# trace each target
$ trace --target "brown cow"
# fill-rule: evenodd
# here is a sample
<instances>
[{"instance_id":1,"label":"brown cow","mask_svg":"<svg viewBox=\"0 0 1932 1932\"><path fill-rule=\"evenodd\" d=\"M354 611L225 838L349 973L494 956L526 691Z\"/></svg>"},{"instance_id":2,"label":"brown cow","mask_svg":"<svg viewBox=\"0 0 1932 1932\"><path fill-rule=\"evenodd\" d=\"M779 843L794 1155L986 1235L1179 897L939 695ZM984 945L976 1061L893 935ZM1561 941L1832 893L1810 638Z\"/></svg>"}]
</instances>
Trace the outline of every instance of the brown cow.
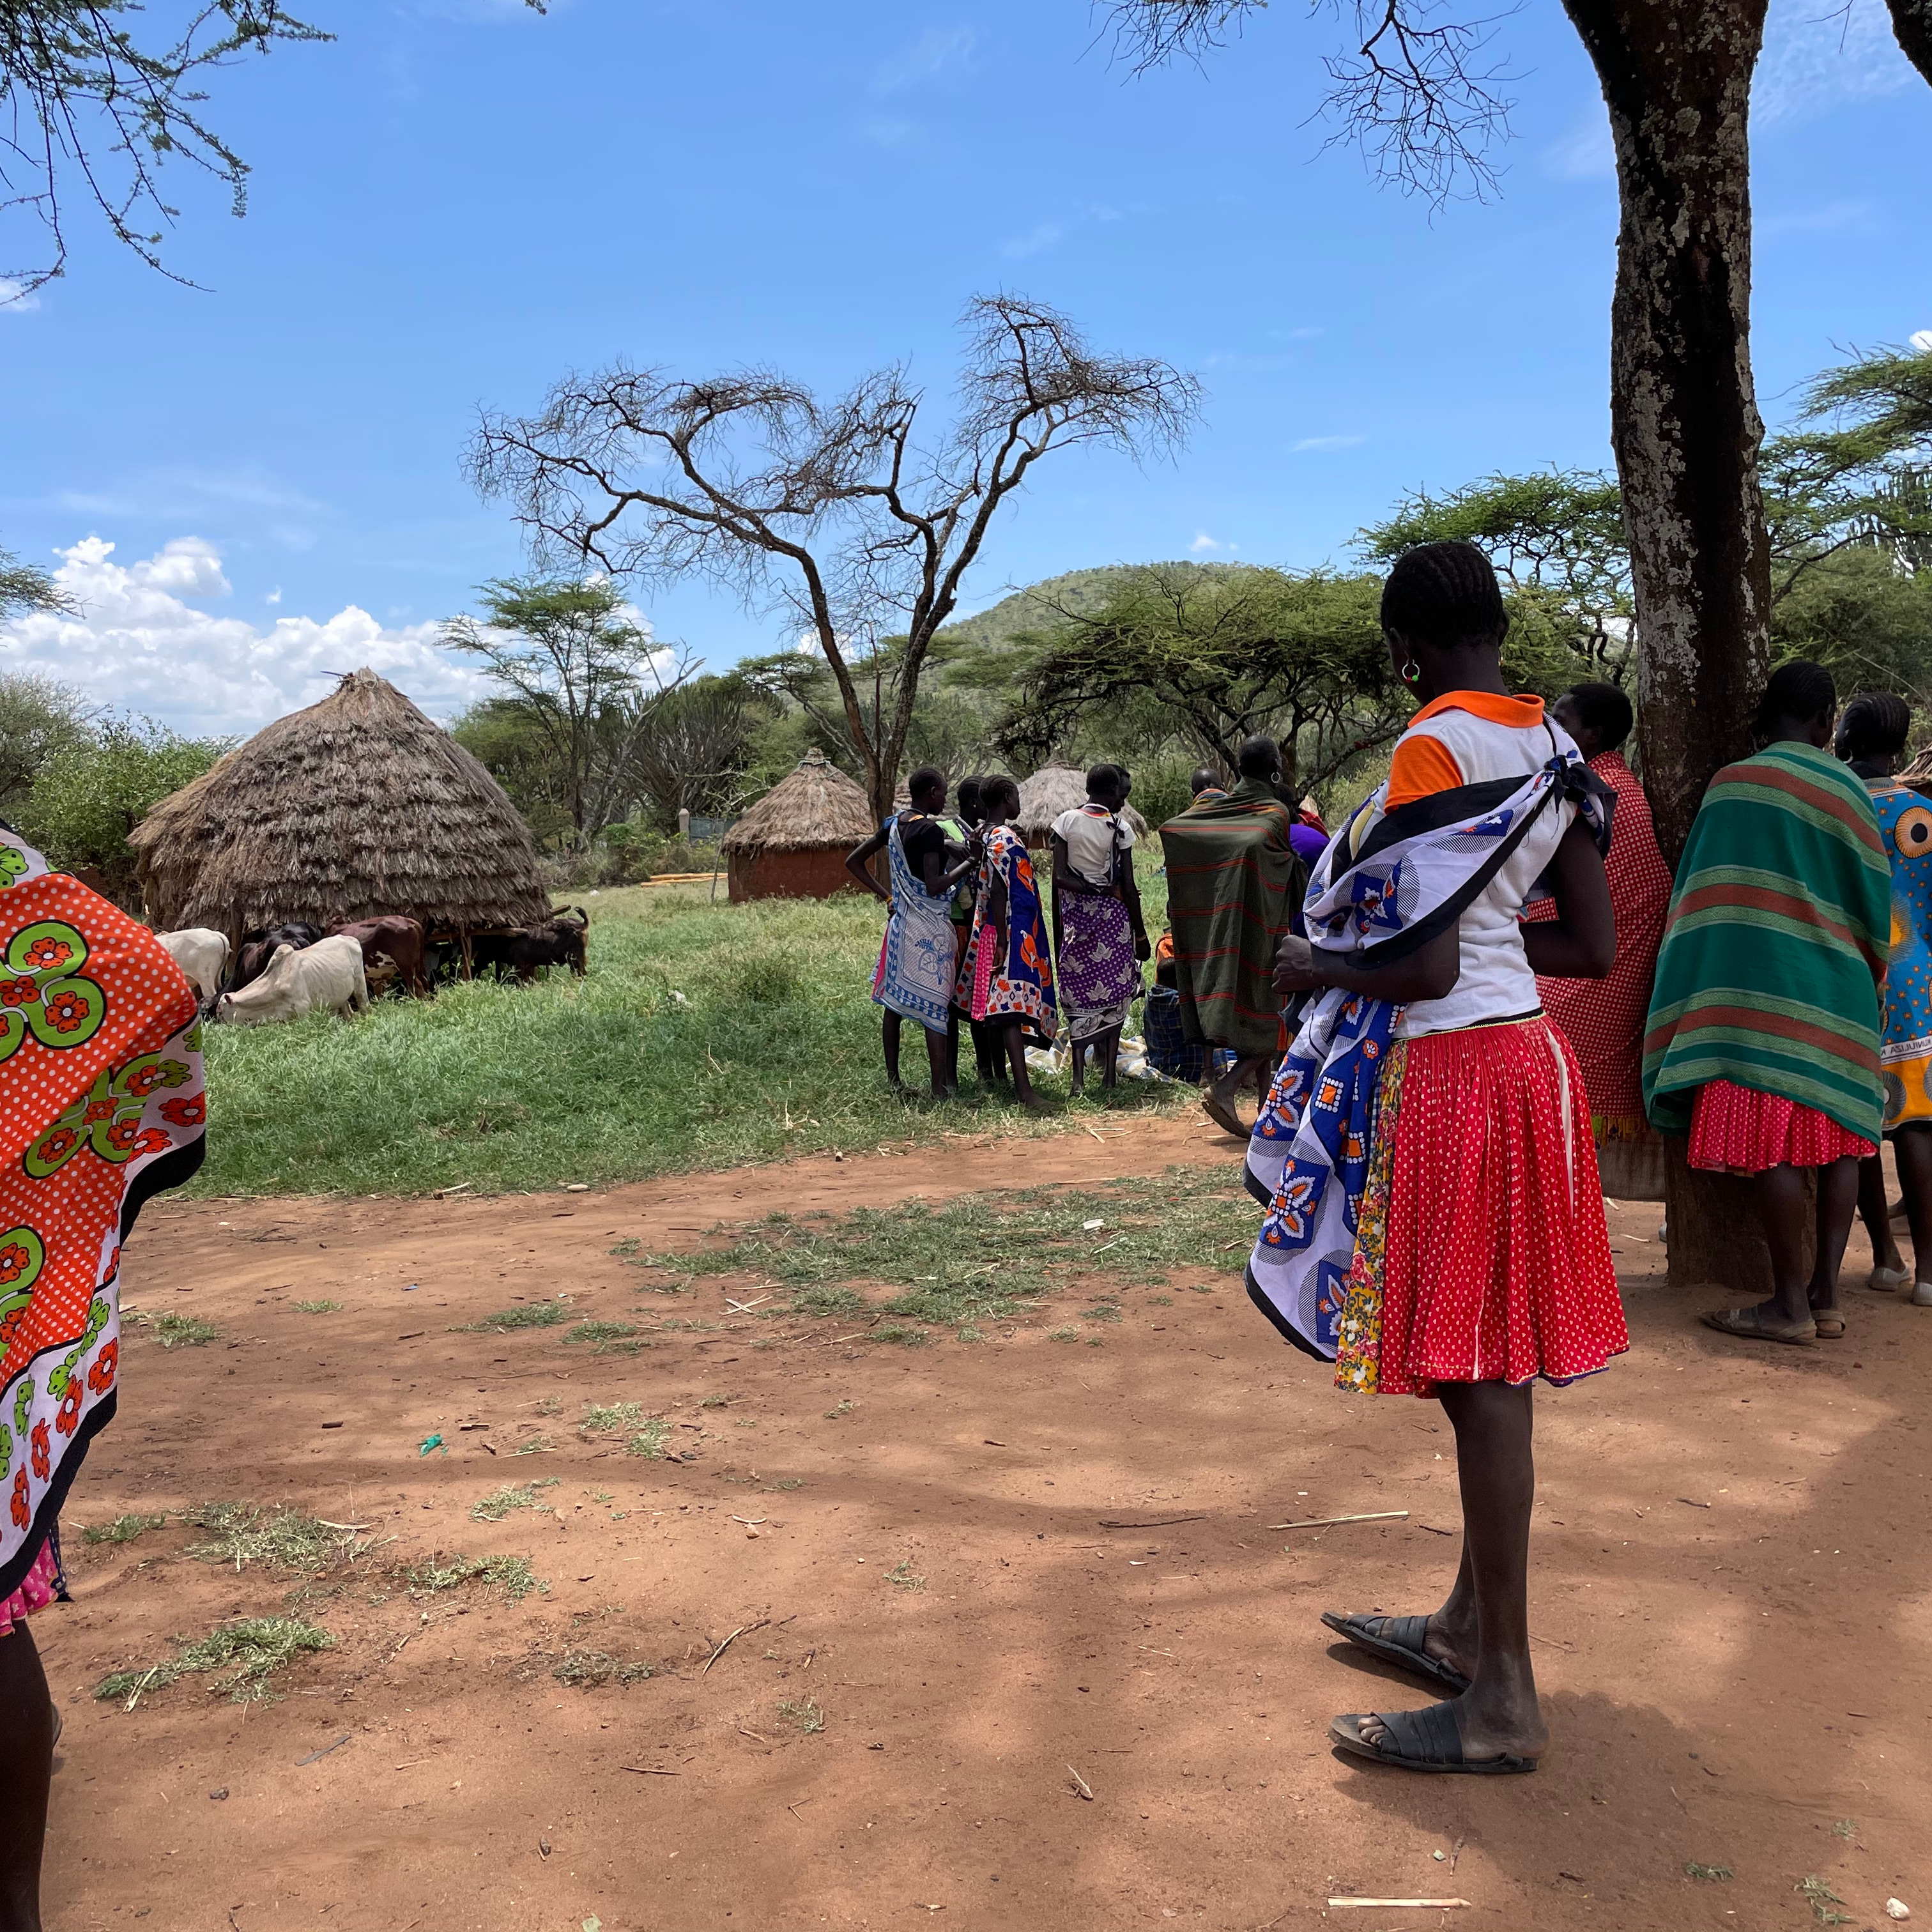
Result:
<instances>
[{"instance_id":1,"label":"brown cow","mask_svg":"<svg viewBox=\"0 0 1932 1932\"><path fill-rule=\"evenodd\" d=\"M424 970L424 928L420 922L406 916L391 914L332 928L332 936L344 936L355 940L361 947L366 966L372 965L379 955L386 956L394 964L405 983L418 998L428 997L430 990Z\"/></svg>"},{"instance_id":2,"label":"brown cow","mask_svg":"<svg viewBox=\"0 0 1932 1932\"><path fill-rule=\"evenodd\" d=\"M538 968L562 964L578 977L585 975L588 914L580 908L562 908L548 921L501 933L476 935L472 940L473 970L478 974L493 966L500 980L507 968L523 984L532 980Z\"/></svg>"}]
</instances>

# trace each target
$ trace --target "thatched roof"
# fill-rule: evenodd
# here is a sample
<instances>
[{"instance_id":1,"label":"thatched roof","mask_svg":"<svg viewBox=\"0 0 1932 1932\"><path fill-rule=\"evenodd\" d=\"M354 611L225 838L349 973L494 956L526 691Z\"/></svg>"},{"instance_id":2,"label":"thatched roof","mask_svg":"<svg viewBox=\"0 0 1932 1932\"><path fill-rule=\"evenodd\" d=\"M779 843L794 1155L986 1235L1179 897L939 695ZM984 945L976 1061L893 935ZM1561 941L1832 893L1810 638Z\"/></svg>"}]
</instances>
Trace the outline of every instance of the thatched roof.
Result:
<instances>
[{"instance_id":1,"label":"thatched roof","mask_svg":"<svg viewBox=\"0 0 1932 1932\"><path fill-rule=\"evenodd\" d=\"M1043 848L1050 842L1052 824L1061 814L1087 802L1088 794L1085 772L1070 767L1047 766L1038 770L1019 785L1021 808L1016 823L1030 848ZM1148 830L1147 821L1130 802L1124 815L1137 839L1144 839Z\"/></svg>"},{"instance_id":2,"label":"thatched roof","mask_svg":"<svg viewBox=\"0 0 1932 1932\"><path fill-rule=\"evenodd\" d=\"M468 930L530 923L550 913L531 835L504 791L478 761L390 684L367 668L345 676L330 697L269 724L194 782L158 804L130 836L147 914L162 929L200 925L238 934L293 919L328 925L398 912Z\"/></svg>"},{"instance_id":3,"label":"thatched roof","mask_svg":"<svg viewBox=\"0 0 1932 1932\"><path fill-rule=\"evenodd\" d=\"M849 850L871 836L875 830L867 796L861 788L814 748L796 768L735 822L720 843L727 854L839 848Z\"/></svg>"}]
</instances>

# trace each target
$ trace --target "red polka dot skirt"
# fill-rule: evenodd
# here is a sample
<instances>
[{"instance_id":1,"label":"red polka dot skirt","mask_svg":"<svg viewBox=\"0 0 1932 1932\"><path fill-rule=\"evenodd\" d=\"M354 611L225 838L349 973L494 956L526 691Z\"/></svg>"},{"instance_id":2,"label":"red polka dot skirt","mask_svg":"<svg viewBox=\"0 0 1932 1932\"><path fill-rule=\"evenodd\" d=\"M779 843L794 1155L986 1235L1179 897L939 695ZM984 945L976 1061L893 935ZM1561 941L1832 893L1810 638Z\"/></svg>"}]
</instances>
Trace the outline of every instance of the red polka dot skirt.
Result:
<instances>
[{"instance_id":1,"label":"red polka dot skirt","mask_svg":"<svg viewBox=\"0 0 1932 1932\"><path fill-rule=\"evenodd\" d=\"M1814 1168L1846 1157L1866 1158L1877 1152L1874 1144L1854 1134L1823 1113L1780 1096L1721 1079L1708 1082L1696 1091L1687 1157L1691 1168L1750 1175L1782 1165Z\"/></svg>"},{"instance_id":2,"label":"red polka dot skirt","mask_svg":"<svg viewBox=\"0 0 1932 1932\"><path fill-rule=\"evenodd\" d=\"M1586 1095L1574 1051L1558 1028L1542 1018L1429 1035L1409 1042L1391 1155L1377 1385L1382 1393L1431 1396L1441 1382L1565 1382L1599 1371L1629 1342L1610 1254Z\"/></svg>"}]
</instances>

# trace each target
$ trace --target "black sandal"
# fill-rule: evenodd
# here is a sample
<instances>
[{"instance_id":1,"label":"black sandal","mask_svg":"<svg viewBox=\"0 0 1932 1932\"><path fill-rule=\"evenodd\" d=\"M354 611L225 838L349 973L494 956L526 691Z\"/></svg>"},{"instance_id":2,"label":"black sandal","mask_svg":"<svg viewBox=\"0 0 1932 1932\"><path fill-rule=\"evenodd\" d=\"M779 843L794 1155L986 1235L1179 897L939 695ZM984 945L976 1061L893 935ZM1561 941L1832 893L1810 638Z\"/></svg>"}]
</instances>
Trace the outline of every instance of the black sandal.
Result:
<instances>
[{"instance_id":1,"label":"black sandal","mask_svg":"<svg viewBox=\"0 0 1932 1932\"><path fill-rule=\"evenodd\" d=\"M1465 1758L1454 1705L1444 1701L1418 1710L1376 1714L1386 1729L1381 1743L1371 1742L1360 1733L1363 1718L1357 1714L1337 1717L1330 1722L1330 1736L1337 1747L1349 1755L1407 1770L1430 1773L1486 1775L1525 1774L1536 1771L1539 1760L1506 1754L1495 1758L1472 1760Z\"/></svg>"},{"instance_id":2,"label":"black sandal","mask_svg":"<svg viewBox=\"0 0 1932 1932\"><path fill-rule=\"evenodd\" d=\"M1324 1612L1320 1621L1349 1642L1389 1662L1460 1694L1469 1688L1469 1681L1453 1666L1426 1654L1424 1640L1429 1618L1424 1615L1400 1617L1360 1614L1348 1616Z\"/></svg>"}]
</instances>

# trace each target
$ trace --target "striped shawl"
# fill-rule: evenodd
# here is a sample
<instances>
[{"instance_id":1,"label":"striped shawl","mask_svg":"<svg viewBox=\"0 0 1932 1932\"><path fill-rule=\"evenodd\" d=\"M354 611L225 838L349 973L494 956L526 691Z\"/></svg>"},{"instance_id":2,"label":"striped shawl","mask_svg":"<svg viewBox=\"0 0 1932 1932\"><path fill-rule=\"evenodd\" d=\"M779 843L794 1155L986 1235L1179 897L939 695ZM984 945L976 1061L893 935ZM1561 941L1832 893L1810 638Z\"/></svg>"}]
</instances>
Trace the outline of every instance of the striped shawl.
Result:
<instances>
[{"instance_id":1,"label":"striped shawl","mask_svg":"<svg viewBox=\"0 0 1932 1932\"><path fill-rule=\"evenodd\" d=\"M1666 1133L1688 1136L1697 1088L1718 1078L1783 1097L1827 1115L1852 1134L1877 1141L1884 1096L1879 1072L1882 982L1888 954L1891 879L1886 854L1867 788L1843 764L1810 745L1784 740L1719 772L1705 796L1678 867L1646 1022L1642 1071L1644 1102L1652 1124Z\"/></svg>"}]
</instances>

